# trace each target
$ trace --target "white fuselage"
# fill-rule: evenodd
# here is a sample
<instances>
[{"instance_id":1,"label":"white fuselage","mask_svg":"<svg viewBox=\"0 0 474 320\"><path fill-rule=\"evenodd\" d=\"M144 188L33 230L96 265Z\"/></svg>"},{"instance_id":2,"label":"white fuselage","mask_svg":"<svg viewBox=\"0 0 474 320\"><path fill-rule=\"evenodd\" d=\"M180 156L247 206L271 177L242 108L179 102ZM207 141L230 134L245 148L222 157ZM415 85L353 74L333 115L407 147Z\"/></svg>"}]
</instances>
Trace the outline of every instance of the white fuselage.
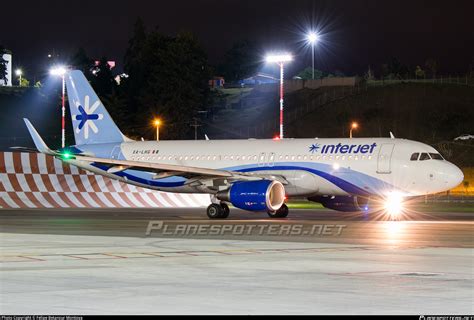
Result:
<instances>
[{"instance_id":1,"label":"white fuselage","mask_svg":"<svg viewBox=\"0 0 474 320\"><path fill-rule=\"evenodd\" d=\"M161 141L129 142L118 144L89 145L75 146L85 153L98 157L154 163L171 164L193 167L229 170L281 176L286 180L285 191L288 196L341 195L382 195L386 193L396 191L406 196L412 196L442 192L457 186L463 179L462 172L454 165L448 161L429 158L425 160L410 160L414 153L439 154L435 149L425 144L404 139L374 138L340 139L235 140ZM162 191L197 193L213 193L217 188L222 189L229 186L223 181L216 185L216 181L203 179L172 176L161 178L155 173L135 170L125 170L116 174L107 173L105 168L93 164L73 163L86 169L135 185Z\"/></svg>"}]
</instances>

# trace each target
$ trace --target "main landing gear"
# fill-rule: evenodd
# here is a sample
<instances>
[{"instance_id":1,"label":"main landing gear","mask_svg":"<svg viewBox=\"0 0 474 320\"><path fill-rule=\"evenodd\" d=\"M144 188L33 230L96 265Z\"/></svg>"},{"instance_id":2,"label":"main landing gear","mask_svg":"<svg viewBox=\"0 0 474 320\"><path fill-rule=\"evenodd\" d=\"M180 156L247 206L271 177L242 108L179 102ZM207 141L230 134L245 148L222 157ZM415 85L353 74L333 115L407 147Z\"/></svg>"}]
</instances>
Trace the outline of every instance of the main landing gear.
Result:
<instances>
[{"instance_id":1,"label":"main landing gear","mask_svg":"<svg viewBox=\"0 0 474 320\"><path fill-rule=\"evenodd\" d=\"M289 210L286 204L282 204L282 205L278 210L274 211L267 211L268 214L270 218L285 218L288 216Z\"/></svg>"},{"instance_id":2,"label":"main landing gear","mask_svg":"<svg viewBox=\"0 0 474 320\"><path fill-rule=\"evenodd\" d=\"M221 204L215 203L210 204L207 208L207 216L211 219L225 219L229 216L230 210L227 204L223 202L219 203ZM268 214L270 218L285 218L288 216L289 210L286 204L283 204L278 210L274 211L267 211Z\"/></svg>"},{"instance_id":3,"label":"main landing gear","mask_svg":"<svg viewBox=\"0 0 474 320\"><path fill-rule=\"evenodd\" d=\"M210 204L207 208L207 216L211 219L224 219L228 217L230 212L228 205L222 202L220 204L214 203Z\"/></svg>"}]
</instances>

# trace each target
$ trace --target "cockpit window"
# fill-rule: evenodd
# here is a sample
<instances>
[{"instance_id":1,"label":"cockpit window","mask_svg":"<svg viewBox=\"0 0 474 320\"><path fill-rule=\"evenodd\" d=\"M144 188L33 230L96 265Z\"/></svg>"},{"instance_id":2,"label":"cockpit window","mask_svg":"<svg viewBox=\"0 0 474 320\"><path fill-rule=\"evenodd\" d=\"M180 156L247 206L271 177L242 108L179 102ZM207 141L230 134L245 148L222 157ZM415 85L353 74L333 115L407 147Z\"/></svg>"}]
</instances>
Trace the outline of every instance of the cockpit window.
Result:
<instances>
[{"instance_id":1,"label":"cockpit window","mask_svg":"<svg viewBox=\"0 0 474 320\"><path fill-rule=\"evenodd\" d=\"M431 153L428 155L430 155L432 159L439 160L444 160L444 158L438 153Z\"/></svg>"},{"instance_id":2,"label":"cockpit window","mask_svg":"<svg viewBox=\"0 0 474 320\"><path fill-rule=\"evenodd\" d=\"M419 153L413 153L411 156L410 160L413 161L417 161L419 156Z\"/></svg>"},{"instance_id":3,"label":"cockpit window","mask_svg":"<svg viewBox=\"0 0 474 320\"><path fill-rule=\"evenodd\" d=\"M431 159L429 154L427 153L421 153L420 159L419 159L420 161L429 160Z\"/></svg>"}]
</instances>

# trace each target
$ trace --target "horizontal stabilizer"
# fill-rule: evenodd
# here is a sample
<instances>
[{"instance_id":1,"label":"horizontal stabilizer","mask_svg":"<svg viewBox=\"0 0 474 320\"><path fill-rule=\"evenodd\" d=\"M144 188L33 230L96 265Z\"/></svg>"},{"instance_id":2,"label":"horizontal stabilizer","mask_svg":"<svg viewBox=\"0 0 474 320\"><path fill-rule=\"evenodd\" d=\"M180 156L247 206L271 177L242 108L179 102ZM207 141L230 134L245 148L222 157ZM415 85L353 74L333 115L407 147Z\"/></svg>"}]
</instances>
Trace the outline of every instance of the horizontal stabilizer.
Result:
<instances>
[{"instance_id":1,"label":"horizontal stabilizer","mask_svg":"<svg viewBox=\"0 0 474 320\"><path fill-rule=\"evenodd\" d=\"M47 146L37 131L28 119L25 118L23 119L32 138L35 145L39 152L50 155L56 155L56 153Z\"/></svg>"}]
</instances>

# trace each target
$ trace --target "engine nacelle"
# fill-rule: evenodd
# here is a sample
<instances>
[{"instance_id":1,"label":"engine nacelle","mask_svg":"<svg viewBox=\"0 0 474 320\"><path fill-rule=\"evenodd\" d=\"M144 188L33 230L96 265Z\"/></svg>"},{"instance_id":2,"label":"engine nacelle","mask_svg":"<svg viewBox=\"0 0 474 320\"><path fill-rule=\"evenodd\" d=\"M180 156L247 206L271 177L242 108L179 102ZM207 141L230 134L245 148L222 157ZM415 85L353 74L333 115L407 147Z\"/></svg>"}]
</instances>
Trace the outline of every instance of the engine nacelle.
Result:
<instances>
[{"instance_id":1,"label":"engine nacelle","mask_svg":"<svg viewBox=\"0 0 474 320\"><path fill-rule=\"evenodd\" d=\"M339 196L331 197L315 196L313 197L309 197L308 200L321 203L325 208L346 212L353 212L368 211L368 205L369 199L367 198L355 196Z\"/></svg>"},{"instance_id":2,"label":"engine nacelle","mask_svg":"<svg viewBox=\"0 0 474 320\"><path fill-rule=\"evenodd\" d=\"M255 211L268 211L266 210L274 211L278 210L284 202L285 196L285 190L283 185L279 181L263 180L258 180L256 181L244 181L236 182L227 190L218 192L216 196L220 200L229 202L236 207L244 210Z\"/></svg>"}]
</instances>

